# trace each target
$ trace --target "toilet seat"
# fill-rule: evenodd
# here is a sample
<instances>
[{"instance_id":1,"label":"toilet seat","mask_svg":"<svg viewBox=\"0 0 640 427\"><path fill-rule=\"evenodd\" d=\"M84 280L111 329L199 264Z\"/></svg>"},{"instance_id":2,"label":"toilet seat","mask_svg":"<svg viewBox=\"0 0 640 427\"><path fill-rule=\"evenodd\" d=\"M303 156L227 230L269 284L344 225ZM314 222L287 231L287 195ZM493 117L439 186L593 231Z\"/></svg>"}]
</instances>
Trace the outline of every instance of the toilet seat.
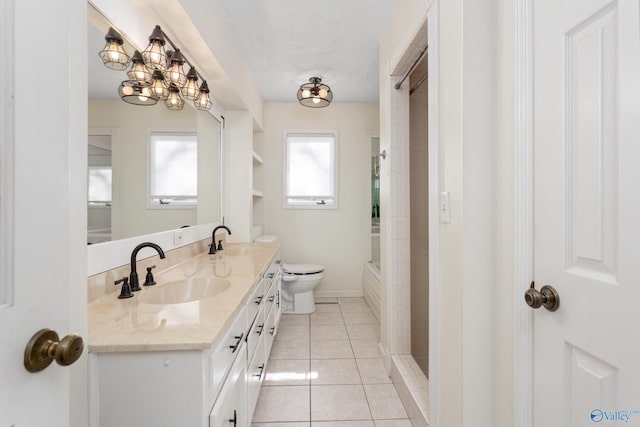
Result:
<instances>
[{"instance_id":1,"label":"toilet seat","mask_svg":"<svg viewBox=\"0 0 640 427\"><path fill-rule=\"evenodd\" d=\"M311 264L284 264L283 267L284 273L286 273L298 276L310 275L322 273L324 272L324 267L319 265Z\"/></svg>"}]
</instances>

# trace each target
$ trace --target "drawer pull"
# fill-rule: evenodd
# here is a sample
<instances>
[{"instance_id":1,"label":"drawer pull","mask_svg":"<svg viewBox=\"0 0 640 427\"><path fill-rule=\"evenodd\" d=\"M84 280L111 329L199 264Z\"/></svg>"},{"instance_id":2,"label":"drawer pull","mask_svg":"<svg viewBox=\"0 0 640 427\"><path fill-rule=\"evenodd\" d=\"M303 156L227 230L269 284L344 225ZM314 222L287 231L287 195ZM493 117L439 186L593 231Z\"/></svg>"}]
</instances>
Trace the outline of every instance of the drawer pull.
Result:
<instances>
[{"instance_id":1,"label":"drawer pull","mask_svg":"<svg viewBox=\"0 0 640 427\"><path fill-rule=\"evenodd\" d=\"M262 296L257 297L255 303L256 305L260 305L264 297L264 295L260 295Z\"/></svg>"},{"instance_id":2,"label":"drawer pull","mask_svg":"<svg viewBox=\"0 0 640 427\"><path fill-rule=\"evenodd\" d=\"M275 295L273 295L269 297L268 301L271 303L273 303L275 299Z\"/></svg>"},{"instance_id":3,"label":"drawer pull","mask_svg":"<svg viewBox=\"0 0 640 427\"><path fill-rule=\"evenodd\" d=\"M233 418L228 420L230 422L228 423L233 423L233 426L236 427L237 425L237 414L236 410L234 410L234 414Z\"/></svg>"},{"instance_id":4,"label":"drawer pull","mask_svg":"<svg viewBox=\"0 0 640 427\"><path fill-rule=\"evenodd\" d=\"M242 335L238 336L233 337L237 340L235 344L228 347L232 349L232 353L235 353L239 346L241 342L243 337L244 337L244 333L242 333L240 334Z\"/></svg>"},{"instance_id":5,"label":"drawer pull","mask_svg":"<svg viewBox=\"0 0 640 427\"><path fill-rule=\"evenodd\" d=\"M275 333L275 329L276 329L274 325L272 328L271 326L269 333L270 335L274 335Z\"/></svg>"},{"instance_id":6,"label":"drawer pull","mask_svg":"<svg viewBox=\"0 0 640 427\"><path fill-rule=\"evenodd\" d=\"M267 278L272 279L274 277L275 273L268 273L267 276Z\"/></svg>"},{"instance_id":7,"label":"drawer pull","mask_svg":"<svg viewBox=\"0 0 640 427\"><path fill-rule=\"evenodd\" d=\"M259 325L256 328L256 334L261 335L264 329L264 323Z\"/></svg>"},{"instance_id":8,"label":"drawer pull","mask_svg":"<svg viewBox=\"0 0 640 427\"><path fill-rule=\"evenodd\" d=\"M260 380L264 371L264 363L257 368L261 371L257 374L255 374L252 376L259 378Z\"/></svg>"}]
</instances>

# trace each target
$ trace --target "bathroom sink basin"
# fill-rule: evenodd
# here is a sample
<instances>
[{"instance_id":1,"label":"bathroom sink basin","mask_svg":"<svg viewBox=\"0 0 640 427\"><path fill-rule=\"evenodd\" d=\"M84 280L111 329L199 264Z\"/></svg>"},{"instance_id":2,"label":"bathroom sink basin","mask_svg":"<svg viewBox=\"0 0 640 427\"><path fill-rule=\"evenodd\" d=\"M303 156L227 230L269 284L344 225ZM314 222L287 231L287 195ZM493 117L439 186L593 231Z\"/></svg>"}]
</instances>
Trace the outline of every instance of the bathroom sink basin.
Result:
<instances>
[{"instance_id":1,"label":"bathroom sink basin","mask_svg":"<svg viewBox=\"0 0 640 427\"><path fill-rule=\"evenodd\" d=\"M152 304L177 304L197 301L215 296L227 290L231 285L228 280L214 277L209 278L192 278L184 280L170 282L148 290L139 296L139 301L143 303Z\"/></svg>"},{"instance_id":2,"label":"bathroom sink basin","mask_svg":"<svg viewBox=\"0 0 640 427\"><path fill-rule=\"evenodd\" d=\"M230 247L232 248L227 248L220 252L217 252L226 256L244 256L259 255L267 252L266 248L256 247Z\"/></svg>"}]
</instances>

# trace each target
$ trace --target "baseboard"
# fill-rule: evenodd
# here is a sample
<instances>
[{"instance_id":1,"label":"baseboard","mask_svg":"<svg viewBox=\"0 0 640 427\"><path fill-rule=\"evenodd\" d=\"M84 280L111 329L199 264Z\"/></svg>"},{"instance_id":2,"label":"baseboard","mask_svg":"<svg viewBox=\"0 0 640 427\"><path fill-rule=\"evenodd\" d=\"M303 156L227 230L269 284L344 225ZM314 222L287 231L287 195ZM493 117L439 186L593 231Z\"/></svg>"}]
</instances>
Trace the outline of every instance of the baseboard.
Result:
<instances>
[{"instance_id":1,"label":"baseboard","mask_svg":"<svg viewBox=\"0 0 640 427\"><path fill-rule=\"evenodd\" d=\"M346 298L349 297L363 297L363 293L362 289L358 290L318 290L314 291L314 296L319 298L340 297Z\"/></svg>"}]
</instances>

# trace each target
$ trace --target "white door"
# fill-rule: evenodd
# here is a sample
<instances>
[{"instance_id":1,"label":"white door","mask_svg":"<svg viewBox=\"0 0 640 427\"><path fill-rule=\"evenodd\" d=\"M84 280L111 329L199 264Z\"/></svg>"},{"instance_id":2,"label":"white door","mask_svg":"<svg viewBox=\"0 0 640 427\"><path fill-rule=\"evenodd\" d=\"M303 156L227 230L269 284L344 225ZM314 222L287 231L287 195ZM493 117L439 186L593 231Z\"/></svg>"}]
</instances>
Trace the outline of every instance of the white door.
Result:
<instances>
[{"instance_id":1,"label":"white door","mask_svg":"<svg viewBox=\"0 0 640 427\"><path fill-rule=\"evenodd\" d=\"M538 427L562 426L621 425L640 426L640 30L639 0L533 0L535 212L535 281L537 290L544 285L553 285L560 295L560 306L554 313L539 307L534 313L534 425Z\"/></svg>"},{"instance_id":2,"label":"white door","mask_svg":"<svg viewBox=\"0 0 640 427\"><path fill-rule=\"evenodd\" d=\"M39 373L28 373L23 364L25 348L32 335L43 327L55 330L62 338L70 332L70 325L80 329L86 328L86 318L81 303L86 307L86 241L82 241L84 209L81 199L87 195L77 188L87 186L76 156L86 156L86 135L86 87L86 68L82 27L86 28L86 5L70 2L0 0L0 150L0 336L0 427L70 426L70 384L79 385L78 395L86 395L86 383L71 380L75 375L82 377L83 359L70 367L61 367L55 363Z\"/></svg>"}]
</instances>

